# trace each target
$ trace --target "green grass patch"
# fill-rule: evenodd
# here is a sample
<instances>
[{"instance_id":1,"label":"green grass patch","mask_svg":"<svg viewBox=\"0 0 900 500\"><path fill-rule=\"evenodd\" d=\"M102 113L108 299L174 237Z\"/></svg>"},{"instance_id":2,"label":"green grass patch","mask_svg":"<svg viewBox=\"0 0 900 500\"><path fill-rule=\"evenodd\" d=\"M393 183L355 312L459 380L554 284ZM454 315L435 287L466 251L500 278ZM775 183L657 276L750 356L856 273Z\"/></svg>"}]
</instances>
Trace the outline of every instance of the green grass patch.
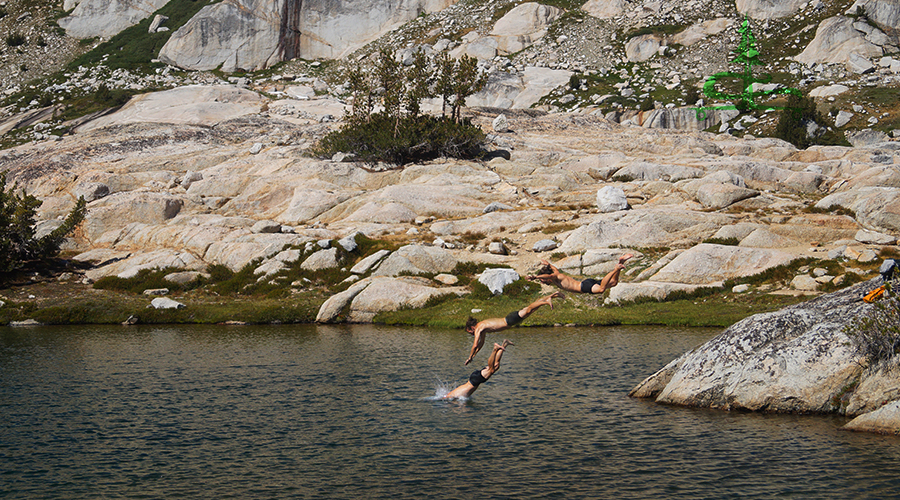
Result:
<instances>
[{"instance_id":1,"label":"green grass patch","mask_svg":"<svg viewBox=\"0 0 900 500\"><path fill-rule=\"evenodd\" d=\"M523 322L523 326L552 326L556 324L592 325L599 326L624 325L651 325L706 327L726 327L753 314L774 311L805 300L807 298L784 295L754 294L733 294L719 291L705 297L658 302L654 301L615 306L603 306L596 296L568 294L566 300L555 300L553 309L542 307ZM503 295L481 300L474 295L449 299L435 306L412 310L398 311L378 314L373 320L377 323L396 325L411 325L462 329L468 316L474 316L480 320L495 317L505 317L509 312L520 309L538 296L527 293L522 295ZM479 313L472 313L472 309L481 309Z\"/></svg>"},{"instance_id":2,"label":"green grass patch","mask_svg":"<svg viewBox=\"0 0 900 500\"><path fill-rule=\"evenodd\" d=\"M634 37L651 34L661 36L673 35L682 31L688 27L688 25L680 24L676 24L674 25L658 25L642 27L631 30L625 33L625 39L629 39Z\"/></svg>"},{"instance_id":3,"label":"green grass patch","mask_svg":"<svg viewBox=\"0 0 900 500\"><path fill-rule=\"evenodd\" d=\"M173 292L195 288L201 285L202 281L198 280L194 283L185 286L165 280L164 277L171 273L181 271L180 269L167 268L165 269L146 269L139 271L135 277L131 278L121 278L117 276L109 276L98 279L93 285L95 289L111 290L136 294L142 294L145 290L166 288Z\"/></svg>"},{"instance_id":4,"label":"green grass patch","mask_svg":"<svg viewBox=\"0 0 900 500\"><path fill-rule=\"evenodd\" d=\"M295 295L289 300L281 300L261 298L243 299L218 299L213 303L208 297L200 298L193 296L172 296L171 298L185 304L186 308L165 310L148 307L150 298L111 294L103 299L79 299L63 305L40 307L32 305L21 307L5 307L0 310L0 324L29 319L34 319L43 324L118 324L133 316L142 324L213 324L231 321L240 321L248 323L312 323L324 299L319 293Z\"/></svg>"}]
</instances>

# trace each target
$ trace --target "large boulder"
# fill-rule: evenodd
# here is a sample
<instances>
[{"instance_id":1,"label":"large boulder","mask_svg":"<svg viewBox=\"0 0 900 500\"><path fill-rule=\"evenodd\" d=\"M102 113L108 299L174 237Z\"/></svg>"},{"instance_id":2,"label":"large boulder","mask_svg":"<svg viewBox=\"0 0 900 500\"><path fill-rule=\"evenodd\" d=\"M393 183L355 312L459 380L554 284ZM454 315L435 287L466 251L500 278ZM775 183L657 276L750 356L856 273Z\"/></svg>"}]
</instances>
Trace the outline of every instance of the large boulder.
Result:
<instances>
[{"instance_id":1,"label":"large boulder","mask_svg":"<svg viewBox=\"0 0 900 500\"><path fill-rule=\"evenodd\" d=\"M501 54L508 54L518 52L529 46L545 35L549 25L563 13L562 9L533 2L526 2L515 7L496 22L490 34L497 39L497 48Z\"/></svg>"},{"instance_id":2,"label":"large boulder","mask_svg":"<svg viewBox=\"0 0 900 500\"><path fill-rule=\"evenodd\" d=\"M711 284L733 278L754 275L773 267L786 264L796 259L797 255L777 250L710 244L704 243L689 249L679 255L652 277L653 281L693 284Z\"/></svg>"},{"instance_id":3,"label":"large boulder","mask_svg":"<svg viewBox=\"0 0 900 500\"><path fill-rule=\"evenodd\" d=\"M695 244L711 236L723 226L734 222L730 216L721 214L696 212L668 208L664 209L640 209L603 214L572 231L565 239L559 249L560 252L569 254L583 252L591 249L617 247L629 248L652 247L669 247L687 244Z\"/></svg>"},{"instance_id":4,"label":"large boulder","mask_svg":"<svg viewBox=\"0 0 900 500\"><path fill-rule=\"evenodd\" d=\"M84 234L90 240L94 240L109 231L124 227L131 223L136 222L148 224L158 224L173 218L181 211L185 201L179 197L164 193L146 192L123 192L110 195L91 204L87 213L84 224Z\"/></svg>"},{"instance_id":5,"label":"large boulder","mask_svg":"<svg viewBox=\"0 0 900 500\"><path fill-rule=\"evenodd\" d=\"M453 254L441 248L416 245L407 245L397 250L384 259L372 273L373 276L396 276L402 273L415 274L434 274L450 272L456 267L457 261Z\"/></svg>"},{"instance_id":6,"label":"large boulder","mask_svg":"<svg viewBox=\"0 0 900 500\"><path fill-rule=\"evenodd\" d=\"M842 427L846 430L892 435L900 434L900 401L892 401L871 412L860 415Z\"/></svg>"},{"instance_id":7,"label":"large boulder","mask_svg":"<svg viewBox=\"0 0 900 500\"><path fill-rule=\"evenodd\" d=\"M436 288L431 280L415 277L401 277L397 278L381 277L379 278L365 278L344 291L331 297L322 304L315 320L320 323L348 322L355 323L370 323L378 312L394 311L403 308L421 308L431 297L450 294L460 295L468 292L462 287Z\"/></svg>"},{"instance_id":8,"label":"large boulder","mask_svg":"<svg viewBox=\"0 0 900 500\"><path fill-rule=\"evenodd\" d=\"M661 180L671 182L675 182L679 180L703 177L704 171L697 168L678 165L661 164L644 161L638 161L618 170L613 177L614 180L629 181L636 180L640 181Z\"/></svg>"},{"instance_id":9,"label":"large boulder","mask_svg":"<svg viewBox=\"0 0 900 500\"><path fill-rule=\"evenodd\" d=\"M651 34L634 37L628 40L625 45L625 53L628 60L634 62L642 62L648 60L657 54L662 42L660 38Z\"/></svg>"},{"instance_id":10,"label":"large boulder","mask_svg":"<svg viewBox=\"0 0 900 500\"><path fill-rule=\"evenodd\" d=\"M725 18L718 18L710 20L696 23L673 36L672 42L686 47L696 43L710 35L717 34L724 30L731 25L732 20Z\"/></svg>"},{"instance_id":11,"label":"large boulder","mask_svg":"<svg viewBox=\"0 0 900 500\"><path fill-rule=\"evenodd\" d=\"M660 301L665 300L672 292L683 292L690 293L702 287L699 285L691 285L680 283L673 283L649 281L634 283L620 283L616 286L610 289L609 295L604 302L606 304L618 304L625 303L641 299L650 298Z\"/></svg>"},{"instance_id":12,"label":"large boulder","mask_svg":"<svg viewBox=\"0 0 900 500\"><path fill-rule=\"evenodd\" d=\"M884 53L881 47L867 40L865 34L855 28L853 19L841 15L823 20L817 28L815 39L794 59L805 64L830 63L847 63L853 53L866 58L879 57Z\"/></svg>"},{"instance_id":13,"label":"large boulder","mask_svg":"<svg viewBox=\"0 0 900 500\"><path fill-rule=\"evenodd\" d=\"M846 12L855 14L860 6L864 9L867 19L873 21L877 24L889 34L896 38L900 29L900 3L894 0L857 0Z\"/></svg>"},{"instance_id":14,"label":"large boulder","mask_svg":"<svg viewBox=\"0 0 900 500\"><path fill-rule=\"evenodd\" d=\"M565 70L555 70L548 68L528 66L520 73L495 72L491 75L484 89L466 99L466 105L472 107L480 106L510 109L525 109L529 108L552 90L568 82L573 73Z\"/></svg>"},{"instance_id":15,"label":"large boulder","mask_svg":"<svg viewBox=\"0 0 900 500\"><path fill-rule=\"evenodd\" d=\"M97 263L97 267L88 270L85 274L89 279L94 280L109 276L116 276L122 278L134 278L141 270L168 269L203 270L207 264L189 252L167 249L137 252L133 254L125 254L121 259L109 259ZM80 255L79 259L89 259L91 254L85 253Z\"/></svg>"},{"instance_id":16,"label":"large boulder","mask_svg":"<svg viewBox=\"0 0 900 500\"><path fill-rule=\"evenodd\" d=\"M167 4L169 0L81 0L69 16L60 19L56 22L72 37L81 39L99 37L107 39L127 28L136 24Z\"/></svg>"},{"instance_id":17,"label":"large boulder","mask_svg":"<svg viewBox=\"0 0 900 500\"><path fill-rule=\"evenodd\" d=\"M875 286L876 279L775 312L754 315L735 324L707 343L685 354L642 382L629 393L632 397L652 398L661 403L732 410L810 413L838 412L845 389L859 378L863 369L843 328L855 318L862 317L874 306L859 300L860 293Z\"/></svg>"}]
</instances>

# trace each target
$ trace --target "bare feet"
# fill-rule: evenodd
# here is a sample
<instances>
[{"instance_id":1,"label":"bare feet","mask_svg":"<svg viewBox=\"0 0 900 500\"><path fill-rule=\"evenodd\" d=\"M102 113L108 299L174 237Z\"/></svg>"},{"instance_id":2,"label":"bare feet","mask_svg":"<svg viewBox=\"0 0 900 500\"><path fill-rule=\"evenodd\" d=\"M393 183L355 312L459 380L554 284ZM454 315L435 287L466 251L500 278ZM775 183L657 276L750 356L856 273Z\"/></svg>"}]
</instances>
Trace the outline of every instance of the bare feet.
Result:
<instances>
[{"instance_id":1,"label":"bare feet","mask_svg":"<svg viewBox=\"0 0 900 500\"><path fill-rule=\"evenodd\" d=\"M501 345L497 343L494 343L494 350L496 351L498 350L505 351L505 342L504 345Z\"/></svg>"},{"instance_id":2,"label":"bare feet","mask_svg":"<svg viewBox=\"0 0 900 500\"><path fill-rule=\"evenodd\" d=\"M464 366L469 364L472 360L472 358L469 358L465 361Z\"/></svg>"},{"instance_id":3,"label":"bare feet","mask_svg":"<svg viewBox=\"0 0 900 500\"><path fill-rule=\"evenodd\" d=\"M516 345L513 342L508 339L504 339L502 346L505 347L512 345Z\"/></svg>"},{"instance_id":4,"label":"bare feet","mask_svg":"<svg viewBox=\"0 0 900 500\"><path fill-rule=\"evenodd\" d=\"M558 291L549 296L545 297L547 305L552 309L553 307L552 300L553 298L557 298L564 299L565 297L563 293Z\"/></svg>"},{"instance_id":5,"label":"bare feet","mask_svg":"<svg viewBox=\"0 0 900 500\"><path fill-rule=\"evenodd\" d=\"M618 259L618 263L624 265L625 262L635 256L631 253L627 253L623 255Z\"/></svg>"}]
</instances>

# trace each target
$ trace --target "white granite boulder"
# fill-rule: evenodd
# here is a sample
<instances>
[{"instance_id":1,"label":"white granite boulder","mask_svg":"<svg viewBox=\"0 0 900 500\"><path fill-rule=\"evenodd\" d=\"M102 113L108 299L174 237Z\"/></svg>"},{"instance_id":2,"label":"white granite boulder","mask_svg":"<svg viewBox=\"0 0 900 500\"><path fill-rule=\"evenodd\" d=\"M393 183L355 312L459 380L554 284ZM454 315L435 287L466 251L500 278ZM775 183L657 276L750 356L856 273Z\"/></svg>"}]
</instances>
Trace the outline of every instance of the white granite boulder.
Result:
<instances>
[{"instance_id":1,"label":"white granite boulder","mask_svg":"<svg viewBox=\"0 0 900 500\"><path fill-rule=\"evenodd\" d=\"M706 285L730 279L757 274L767 269L788 263L796 259L797 255L777 250L708 244L700 244L680 254L652 277L653 281Z\"/></svg>"},{"instance_id":2,"label":"white granite boulder","mask_svg":"<svg viewBox=\"0 0 900 500\"><path fill-rule=\"evenodd\" d=\"M629 207L626 195L622 188L614 186L605 186L597 191L596 200L598 209L603 213L627 210Z\"/></svg>"},{"instance_id":3,"label":"white granite boulder","mask_svg":"<svg viewBox=\"0 0 900 500\"><path fill-rule=\"evenodd\" d=\"M327 249L320 250L307 257L301 264L301 269L313 271L340 267L338 249L334 247Z\"/></svg>"},{"instance_id":4,"label":"white granite boulder","mask_svg":"<svg viewBox=\"0 0 900 500\"><path fill-rule=\"evenodd\" d=\"M184 304L169 298L163 297L156 297L151 302L151 306L156 309L182 309L186 307Z\"/></svg>"},{"instance_id":5,"label":"white granite boulder","mask_svg":"<svg viewBox=\"0 0 900 500\"><path fill-rule=\"evenodd\" d=\"M810 43L795 59L799 62L810 65L820 63L847 63L852 53L867 58L883 56L883 49L865 39L865 34L854 28L852 19L842 16L837 16L823 20L818 26L815 37Z\"/></svg>"},{"instance_id":6,"label":"white granite boulder","mask_svg":"<svg viewBox=\"0 0 900 500\"><path fill-rule=\"evenodd\" d=\"M504 288L508 285L522 278L515 270L507 268L489 268L482 272L478 279L479 282L483 284L495 295L502 294Z\"/></svg>"},{"instance_id":7,"label":"white granite boulder","mask_svg":"<svg viewBox=\"0 0 900 500\"><path fill-rule=\"evenodd\" d=\"M451 272L455 267L458 261L453 254L441 248L417 245L406 245L397 250L384 259L372 273L373 276L396 276L403 272L413 274L434 274Z\"/></svg>"},{"instance_id":8,"label":"white granite boulder","mask_svg":"<svg viewBox=\"0 0 900 500\"><path fill-rule=\"evenodd\" d=\"M634 62L642 62L648 60L657 54L661 44L660 38L652 34L636 36L628 40L625 45L625 53L628 60Z\"/></svg>"},{"instance_id":9,"label":"white granite boulder","mask_svg":"<svg viewBox=\"0 0 900 500\"><path fill-rule=\"evenodd\" d=\"M526 2L515 7L496 22L490 33L491 36L497 39L499 53L504 54L519 52L544 36L549 25L564 12L560 9L555 7L533 2Z\"/></svg>"},{"instance_id":10,"label":"white granite boulder","mask_svg":"<svg viewBox=\"0 0 900 500\"><path fill-rule=\"evenodd\" d=\"M417 277L383 277L373 278L363 278L346 290L334 295L325 301L318 311L316 322L321 323L349 322L354 323L370 323L378 312L394 311L404 307L413 308L423 307L431 297L451 294L460 295L468 292L463 287L434 287L432 281Z\"/></svg>"}]
</instances>

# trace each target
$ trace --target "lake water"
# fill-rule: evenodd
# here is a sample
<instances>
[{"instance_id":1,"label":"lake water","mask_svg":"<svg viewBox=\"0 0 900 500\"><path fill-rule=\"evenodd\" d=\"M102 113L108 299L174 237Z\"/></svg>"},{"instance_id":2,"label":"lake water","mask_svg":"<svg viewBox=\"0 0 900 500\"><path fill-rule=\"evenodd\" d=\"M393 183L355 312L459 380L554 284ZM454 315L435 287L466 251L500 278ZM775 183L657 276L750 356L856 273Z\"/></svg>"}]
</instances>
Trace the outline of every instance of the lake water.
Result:
<instances>
[{"instance_id":1,"label":"lake water","mask_svg":"<svg viewBox=\"0 0 900 500\"><path fill-rule=\"evenodd\" d=\"M564 328L519 328L502 333L516 343L504 354L501 370L467 401L433 400L437 391L463 383L475 367L484 367L493 341L502 341L502 334L489 334L487 344L468 368L463 365L473 338L457 330L363 326L143 326L0 328L0 498L586 498L637 498L887 498L900 494L900 438L842 432L843 418L745 414L662 406L626 397L632 387L676 356L716 335L716 330L645 327Z\"/></svg>"}]
</instances>

